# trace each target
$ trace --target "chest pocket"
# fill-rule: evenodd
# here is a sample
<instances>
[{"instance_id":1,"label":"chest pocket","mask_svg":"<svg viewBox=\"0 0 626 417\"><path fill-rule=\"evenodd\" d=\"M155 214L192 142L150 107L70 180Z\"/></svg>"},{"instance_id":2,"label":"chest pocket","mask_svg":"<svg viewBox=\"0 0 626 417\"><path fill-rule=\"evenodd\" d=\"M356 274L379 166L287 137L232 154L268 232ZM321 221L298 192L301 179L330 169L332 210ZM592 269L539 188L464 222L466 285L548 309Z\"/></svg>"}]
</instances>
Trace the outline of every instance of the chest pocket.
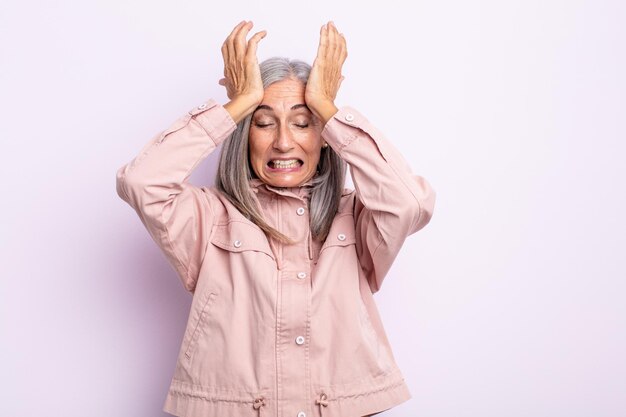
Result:
<instances>
[{"instance_id":1,"label":"chest pocket","mask_svg":"<svg viewBox=\"0 0 626 417\"><path fill-rule=\"evenodd\" d=\"M356 241L356 235L354 218L352 213L340 214L337 218L336 218L331 226L329 233L325 241L320 250L320 254L328 248L340 246L346 246L355 245Z\"/></svg>"},{"instance_id":2,"label":"chest pocket","mask_svg":"<svg viewBox=\"0 0 626 417\"><path fill-rule=\"evenodd\" d=\"M215 225L213 231L210 241L214 245L230 252L236 253L240 252L253 251L260 252L265 254L275 260L275 258L268 241L263 231L255 225L251 223L247 223L243 221L235 220L227 223Z\"/></svg>"}]
</instances>

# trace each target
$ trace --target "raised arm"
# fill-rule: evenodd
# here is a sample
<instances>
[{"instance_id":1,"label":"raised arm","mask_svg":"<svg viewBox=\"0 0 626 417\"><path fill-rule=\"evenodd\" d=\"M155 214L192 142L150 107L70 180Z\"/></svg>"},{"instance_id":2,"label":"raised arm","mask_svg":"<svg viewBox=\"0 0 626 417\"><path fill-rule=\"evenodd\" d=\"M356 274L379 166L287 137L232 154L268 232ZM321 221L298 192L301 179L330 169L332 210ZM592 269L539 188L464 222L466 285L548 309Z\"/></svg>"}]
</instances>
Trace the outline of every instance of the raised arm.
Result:
<instances>
[{"instance_id":1,"label":"raised arm","mask_svg":"<svg viewBox=\"0 0 626 417\"><path fill-rule=\"evenodd\" d=\"M432 187L423 177L413 174L405 160L394 146L366 118L353 108L345 107L336 113L323 130L322 135L327 142L348 164L355 188L354 214L356 227L356 247L360 263L368 279L371 291L375 294L380 288L383 280L407 237L424 227L431 218L434 208L436 194Z\"/></svg>"},{"instance_id":2,"label":"raised arm","mask_svg":"<svg viewBox=\"0 0 626 417\"><path fill-rule=\"evenodd\" d=\"M356 248L360 263L367 277L372 293L379 291L383 280L407 237L424 227L429 221L433 213L435 201L435 191L423 177L412 173L406 161L390 142L366 118L353 108L347 107L338 110L334 103L335 96L343 79L341 68L347 56L345 37L338 32L334 24L330 23L322 27L318 51L307 86L306 103L316 115L326 123L321 136L348 163L355 187L354 214L356 226Z\"/></svg>"},{"instance_id":3,"label":"raised arm","mask_svg":"<svg viewBox=\"0 0 626 417\"><path fill-rule=\"evenodd\" d=\"M219 83L226 86L230 102L222 106L213 100L209 100L188 112L163 131L154 136L134 159L118 169L116 176L116 189L119 196L135 209L143 224L178 274L185 288L190 292L194 292L213 221L213 213L211 207L212 195L204 188L199 188L187 183L194 168L236 129L236 124L255 108L262 98L263 91L256 56L256 45L266 33L258 32L246 44L246 36L253 24L244 21L237 25L226 40L222 49L225 66L225 78Z\"/></svg>"}]
</instances>

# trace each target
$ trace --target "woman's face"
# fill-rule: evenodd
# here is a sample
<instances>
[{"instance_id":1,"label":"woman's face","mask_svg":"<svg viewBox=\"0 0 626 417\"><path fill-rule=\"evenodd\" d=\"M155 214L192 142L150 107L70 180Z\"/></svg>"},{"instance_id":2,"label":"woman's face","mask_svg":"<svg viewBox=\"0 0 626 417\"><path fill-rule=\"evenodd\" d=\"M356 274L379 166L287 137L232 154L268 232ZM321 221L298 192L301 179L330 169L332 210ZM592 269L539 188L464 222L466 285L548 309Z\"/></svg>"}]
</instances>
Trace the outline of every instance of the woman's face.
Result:
<instances>
[{"instance_id":1,"label":"woman's face","mask_svg":"<svg viewBox=\"0 0 626 417\"><path fill-rule=\"evenodd\" d=\"M265 183L279 187L293 187L303 184L315 175L320 156L322 143L321 134L322 127L319 119L315 117L307 107L304 100L305 86L300 80L287 79L272 84L265 89L263 100L253 114L249 134L249 149L251 166L258 177Z\"/></svg>"}]
</instances>

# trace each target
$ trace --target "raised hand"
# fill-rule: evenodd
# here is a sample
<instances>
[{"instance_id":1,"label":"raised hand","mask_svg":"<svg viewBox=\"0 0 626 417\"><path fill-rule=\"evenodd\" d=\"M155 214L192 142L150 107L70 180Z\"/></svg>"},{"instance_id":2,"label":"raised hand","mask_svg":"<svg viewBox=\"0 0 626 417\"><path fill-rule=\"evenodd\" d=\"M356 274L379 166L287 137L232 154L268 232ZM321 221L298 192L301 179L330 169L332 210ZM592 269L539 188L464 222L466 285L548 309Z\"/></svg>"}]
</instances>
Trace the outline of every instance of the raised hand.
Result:
<instances>
[{"instance_id":1,"label":"raised hand","mask_svg":"<svg viewBox=\"0 0 626 417\"><path fill-rule=\"evenodd\" d=\"M225 86L230 102L223 106L230 113L235 122L239 122L255 109L262 102L264 92L258 60L256 54L259 41L267 35L266 31L257 32L246 42L246 37L253 25L252 21L247 22L244 20L237 25L225 41L221 49L224 62L224 78L220 79L219 84Z\"/></svg>"},{"instance_id":2,"label":"raised hand","mask_svg":"<svg viewBox=\"0 0 626 417\"><path fill-rule=\"evenodd\" d=\"M339 88L344 78L341 73L342 67L347 57L347 50L345 36L339 32L332 21L321 27L320 36L320 40L316 57L312 67L306 87L305 94L305 101L310 110L325 124L338 110L334 103Z\"/></svg>"}]
</instances>

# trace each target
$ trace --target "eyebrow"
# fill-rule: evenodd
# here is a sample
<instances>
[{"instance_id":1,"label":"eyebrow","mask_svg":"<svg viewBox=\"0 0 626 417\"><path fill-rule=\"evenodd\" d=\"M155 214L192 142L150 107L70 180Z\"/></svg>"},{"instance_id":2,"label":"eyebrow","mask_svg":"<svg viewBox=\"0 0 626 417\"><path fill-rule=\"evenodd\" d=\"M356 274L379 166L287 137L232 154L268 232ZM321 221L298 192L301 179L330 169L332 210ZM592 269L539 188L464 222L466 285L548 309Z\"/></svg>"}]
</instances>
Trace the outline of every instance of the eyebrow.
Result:
<instances>
[{"instance_id":1,"label":"eyebrow","mask_svg":"<svg viewBox=\"0 0 626 417\"><path fill-rule=\"evenodd\" d=\"M259 105L256 110L268 110L272 111L274 110L271 106L265 105ZM304 108L308 109L308 107L304 104L296 104L291 107L291 110L296 110L300 108Z\"/></svg>"}]
</instances>

